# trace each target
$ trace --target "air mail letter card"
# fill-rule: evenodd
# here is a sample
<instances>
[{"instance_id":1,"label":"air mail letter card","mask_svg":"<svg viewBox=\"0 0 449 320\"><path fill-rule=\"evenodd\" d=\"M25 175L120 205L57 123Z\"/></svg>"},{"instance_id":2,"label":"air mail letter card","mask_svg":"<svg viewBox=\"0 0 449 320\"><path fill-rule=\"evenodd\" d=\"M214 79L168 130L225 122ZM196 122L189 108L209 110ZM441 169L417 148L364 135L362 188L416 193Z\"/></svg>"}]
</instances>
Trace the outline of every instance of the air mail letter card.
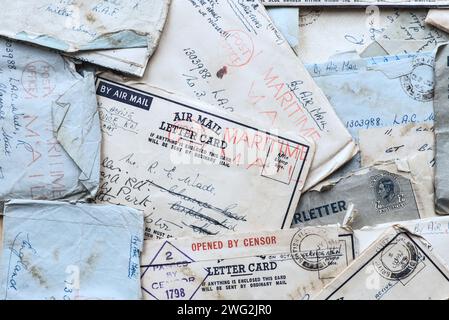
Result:
<instances>
[{"instance_id":1,"label":"air mail letter card","mask_svg":"<svg viewBox=\"0 0 449 320\"><path fill-rule=\"evenodd\" d=\"M124 85L99 77L97 91L103 137L100 190L97 196L97 202L127 205L143 211L146 219L146 238L163 238L187 235L209 235L260 230L273 230L289 227L314 153L313 143L301 139L282 136L263 127L256 128L243 118L226 116L195 100L191 101L149 86L132 82Z\"/></svg>"}]
</instances>

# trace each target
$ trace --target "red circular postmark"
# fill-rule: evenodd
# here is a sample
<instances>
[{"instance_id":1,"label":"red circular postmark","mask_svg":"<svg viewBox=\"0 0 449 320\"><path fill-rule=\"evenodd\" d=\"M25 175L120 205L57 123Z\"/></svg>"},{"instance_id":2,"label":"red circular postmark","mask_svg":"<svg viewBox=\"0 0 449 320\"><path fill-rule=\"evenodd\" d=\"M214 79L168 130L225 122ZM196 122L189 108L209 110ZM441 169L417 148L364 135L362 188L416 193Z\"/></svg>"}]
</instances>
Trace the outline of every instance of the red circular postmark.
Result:
<instances>
[{"instance_id":1,"label":"red circular postmark","mask_svg":"<svg viewBox=\"0 0 449 320\"><path fill-rule=\"evenodd\" d=\"M55 83L53 79L55 71L54 67L45 61L40 60L32 62L26 65L22 73L21 83L25 91L33 98L43 98L48 96L54 91L55 87Z\"/></svg>"},{"instance_id":2,"label":"red circular postmark","mask_svg":"<svg viewBox=\"0 0 449 320\"><path fill-rule=\"evenodd\" d=\"M243 31L239 30L230 30L223 45L225 52L227 61L227 65L233 67L241 67L246 65L250 62L253 57L254 53L254 44L250 35Z\"/></svg>"}]
</instances>

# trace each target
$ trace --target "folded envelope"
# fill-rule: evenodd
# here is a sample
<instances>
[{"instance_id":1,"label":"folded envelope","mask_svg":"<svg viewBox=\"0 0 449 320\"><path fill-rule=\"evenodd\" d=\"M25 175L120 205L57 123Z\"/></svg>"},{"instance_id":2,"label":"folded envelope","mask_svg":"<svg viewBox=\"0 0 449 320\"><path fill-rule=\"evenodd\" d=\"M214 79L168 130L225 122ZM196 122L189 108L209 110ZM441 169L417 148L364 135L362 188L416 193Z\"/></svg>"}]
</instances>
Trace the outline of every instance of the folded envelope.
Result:
<instances>
[{"instance_id":1,"label":"folded envelope","mask_svg":"<svg viewBox=\"0 0 449 320\"><path fill-rule=\"evenodd\" d=\"M449 19L448 15L449 13L449 9L432 9L431 11L430 9L426 18L425 22L438 28L446 32L449 32Z\"/></svg>"},{"instance_id":2,"label":"folded envelope","mask_svg":"<svg viewBox=\"0 0 449 320\"><path fill-rule=\"evenodd\" d=\"M365 227L359 230L354 230L355 241L358 252L362 252L368 248L373 243L388 229L395 225L400 225L408 230L416 236L420 236L430 244L429 249L442 258L446 264L449 264L449 252L447 248L449 244L449 217L434 217L425 219L398 222L373 226L374 227Z\"/></svg>"},{"instance_id":3,"label":"folded envelope","mask_svg":"<svg viewBox=\"0 0 449 320\"><path fill-rule=\"evenodd\" d=\"M128 49L100 50L99 51L83 52L71 54L72 57L82 60L114 70L141 77L144 75L149 59L152 53L148 48L130 48ZM296 50L298 43L298 8L270 8L268 12L274 23L279 29L294 50ZM167 10L161 12L165 18L169 10ZM165 19L160 21L162 27ZM166 5L169 6L169 1L166 1Z\"/></svg>"},{"instance_id":4,"label":"folded envelope","mask_svg":"<svg viewBox=\"0 0 449 320\"><path fill-rule=\"evenodd\" d=\"M21 299L54 299L61 300L84 299L137 299L141 297L140 284L139 255L142 247L143 227L143 218L141 213L136 210L121 206L77 204L59 202L18 200L6 203L4 216L2 265L1 272L2 298L14 300Z\"/></svg>"},{"instance_id":5,"label":"folded envelope","mask_svg":"<svg viewBox=\"0 0 449 320\"><path fill-rule=\"evenodd\" d=\"M152 34L149 40L149 46L134 47L119 49L99 50L83 51L71 53L70 56L80 60L86 61L103 67L139 77L142 77L147 67L150 58L156 48L159 41L160 34L165 24L171 0L148 0L142 5L150 6L139 14L152 21L152 25L146 25L152 27ZM128 6L132 7L136 4L138 11L143 10L139 3L135 3L131 0L126 0L121 3L117 2L112 5L105 2L105 7L112 8L111 10L118 11L114 8ZM133 12L133 17L130 19L135 19L136 12Z\"/></svg>"},{"instance_id":6,"label":"folded envelope","mask_svg":"<svg viewBox=\"0 0 449 320\"><path fill-rule=\"evenodd\" d=\"M314 144L306 140L274 132L263 126L259 126L238 114L227 115L196 100L190 100L147 85L131 82L121 84L99 77L97 91L103 136L101 170L101 181L97 201L102 202L127 205L144 211L146 220L146 238L163 238L195 234L208 235L237 232L280 229L289 227L313 158Z\"/></svg>"},{"instance_id":7,"label":"folded envelope","mask_svg":"<svg viewBox=\"0 0 449 320\"><path fill-rule=\"evenodd\" d=\"M358 130L364 129L425 122L432 123L434 119L433 108L434 80L433 57L429 52L422 54L358 59L343 59L333 60L320 64L308 64L307 68L316 82L322 89L333 106L335 110L354 138L358 139Z\"/></svg>"},{"instance_id":8,"label":"folded envelope","mask_svg":"<svg viewBox=\"0 0 449 320\"><path fill-rule=\"evenodd\" d=\"M245 1L232 0L215 3L193 0L191 1L174 1L171 6L168 20L158 49L151 61L151 65L142 81L162 88L196 97L226 111L264 122L268 126L290 134L313 139L318 146L310 174L305 187L309 188L330 174L347 161L355 154L357 148L319 88L312 80L282 35L272 22L263 6L257 1L243 0Z\"/></svg>"},{"instance_id":9,"label":"folded envelope","mask_svg":"<svg viewBox=\"0 0 449 320\"><path fill-rule=\"evenodd\" d=\"M169 0L120 0L116 1L100 0L75 0L67 1L35 0L31 2L11 1L3 3L3 9L0 13L0 35L19 40L30 42L62 51L73 52L87 50L112 49L146 47L152 52L156 48L165 19Z\"/></svg>"},{"instance_id":10,"label":"folded envelope","mask_svg":"<svg viewBox=\"0 0 449 320\"><path fill-rule=\"evenodd\" d=\"M435 180L436 212L443 214L449 214L449 174L448 170L449 162L449 129L448 96L449 80L447 76L448 72L448 68L449 50L446 44L438 49L435 67L435 97L434 101L435 117L436 162L435 173Z\"/></svg>"},{"instance_id":11,"label":"folded envelope","mask_svg":"<svg viewBox=\"0 0 449 320\"><path fill-rule=\"evenodd\" d=\"M329 284L315 299L320 300L404 300L412 299L433 300L447 299L449 295L449 271L447 265L429 249L427 243L422 241L420 237L412 234L406 230L397 226L390 229L365 251L346 269Z\"/></svg>"},{"instance_id":12,"label":"folded envelope","mask_svg":"<svg viewBox=\"0 0 449 320\"><path fill-rule=\"evenodd\" d=\"M69 54L69 56L79 60L87 62L123 73L135 76L142 77L147 67L150 57L150 51L146 48L127 48L125 49L97 50L95 51L85 51Z\"/></svg>"},{"instance_id":13,"label":"folded envelope","mask_svg":"<svg viewBox=\"0 0 449 320\"><path fill-rule=\"evenodd\" d=\"M0 202L11 198L28 199L84 199L93 197L97 191L99 180L99 158L101 134L95 95L95 86L92 72L84 72L82 76L75 69L75 65L58 54L6 40L0 38L0 50L4 51L0 66Z\"/></svg>"},{"instance_id":14,"label":"folded envelope","mask_svg":"<svg viewBox=\"0 0 449 320\"><path fill-rule=\"evenodd\" d=\"M352 233L337 226L305 228L301 230L289 229L281 231L251 233L197 238L186 238L152 241L145 241L141 260L142 290L145 299L169 300L235 300L239 299L254 300L266 299L279 300L291 300L308 299L315 294L346 267L354 259L353 240Z\"/></svg>"},{"instance_id":15,"label":"folded envelope","mask_svg":"<svg viewBox=\"0 0 449 320\"><path fill-rule=\"evenodd\" d=\"M417 52L427 52L436 48L438 44L449 40L449 34L435 28L425 23L428 10L424 9L409 9L407 10L397 11L401 14L391 16L391 23L383 32L376 35L374 43L369 46L362 54L362 56L371 56L377 53L378 55L385 54L390 55Z\"/></svg>"},{"instance_id":16,"label":"folded envelope","mask_svg":"<svg viewBox=\"0 0 449 320\"><path fill-rule=\"evenodd\" d=\"M376 35L384 31L390 23L389 16L393 16L398 10L386 8L372 12L371 10L350 8L300 8L299 43L299 56L304 63L320 63L325 62L337 53L341 52L354 51L360 53L366 49L375 39Z\"/></svg>"},{"instance_id":17,"label":"folded envelope","mask_svg":"<svg viewBox=\"0 0 449 320\"><path fill-rule=\"evenodd\" d=\"M435 216L433 205L433 193L432 186L426 179L432 170L426 165L427 158L423 157L417 157L406 161L391 162L360 169L339 179L331 179L320 184L302 195L293 222L293 226L298 227L322 225L339 223L343 225L352 203L353 207L351 227L356 229L364 226L396 221L418 219L418 218ZM423 167L428 169L420 171Z\"/></svg>"},{"instance_id":18,"label":"folded envelope","mask_svg":"<svg viewBox=\"0 0 449 320\"><path fill-rule=\"evenodd\" d=\"M362 59L353 54L340 54L325 63L307 65L307 68L317 83L322 89L333 106L336 112L356 141L358 140L358 130L365 129L427 122L432 124L434 119L433 106L433 78L434 74L433 67L434 60L431 53L413 54L408 55L372 57ZM330 178L342 177L360 168L360 156L359 154L349 162Z\"/></svg>"},{"instance_id":19,"label":"folded envelope","mask_svg":"<svg viewBox=\"0 0 449 320\"><path fill-rule=\"evenodd\" d=\"M380 8L371 6L365 9L357 8L300 8L300 30L299 55L304 63L321 63L326 61L336 54L349 51L355 51L364 57L431 51L440 43L449 39L448 35L441 31L425 25L426 9L412 8L395 9L387 8Z\"/></svg>"}]
</instances>

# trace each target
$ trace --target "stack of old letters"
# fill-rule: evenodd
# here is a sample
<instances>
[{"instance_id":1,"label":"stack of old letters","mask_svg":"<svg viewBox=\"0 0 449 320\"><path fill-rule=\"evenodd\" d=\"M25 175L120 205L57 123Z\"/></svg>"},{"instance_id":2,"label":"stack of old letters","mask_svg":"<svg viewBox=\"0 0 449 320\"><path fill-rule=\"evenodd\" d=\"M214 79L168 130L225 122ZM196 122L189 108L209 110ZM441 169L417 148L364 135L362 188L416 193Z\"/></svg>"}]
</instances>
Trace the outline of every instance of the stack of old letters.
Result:
<instances>
[{"instance_id":1,"label":"stack of old letters","mask_svg":"<svg viewBox=\"0 0 449 320\"><path fill-rule=\"evenodd\" d=\"M205 0L20 0L4 3L0 15L0 290L2 299L296 299L449 299L449 46L449 0L329 1L311 1Z\"/></svg>"}]
</instances>

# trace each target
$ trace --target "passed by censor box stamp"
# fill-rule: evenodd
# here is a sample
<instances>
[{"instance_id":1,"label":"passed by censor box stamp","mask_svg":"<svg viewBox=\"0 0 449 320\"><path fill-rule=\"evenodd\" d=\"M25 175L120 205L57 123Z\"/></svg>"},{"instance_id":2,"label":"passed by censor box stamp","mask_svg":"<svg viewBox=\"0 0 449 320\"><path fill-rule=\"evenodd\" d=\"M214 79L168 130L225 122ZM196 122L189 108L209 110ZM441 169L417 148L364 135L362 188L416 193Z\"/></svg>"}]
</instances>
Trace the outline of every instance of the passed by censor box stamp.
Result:
<instances>
[{"instance_id":1,"label":"passed by censor box stamp","mask_svg":"<svg viewBox=\"0 0 449 320\"><path fill-rule=\"evenodd\" d=\"M262 176L263 176L288 185L291 183L292 179L293 172L295 172L295 169L299 160L304 161L307 155L308 149L304 147L298 146L293 147L286 143L281 143L281 147L278 151L271 147L268 152L262 172Z\"/></svg>"}]
</instances>

